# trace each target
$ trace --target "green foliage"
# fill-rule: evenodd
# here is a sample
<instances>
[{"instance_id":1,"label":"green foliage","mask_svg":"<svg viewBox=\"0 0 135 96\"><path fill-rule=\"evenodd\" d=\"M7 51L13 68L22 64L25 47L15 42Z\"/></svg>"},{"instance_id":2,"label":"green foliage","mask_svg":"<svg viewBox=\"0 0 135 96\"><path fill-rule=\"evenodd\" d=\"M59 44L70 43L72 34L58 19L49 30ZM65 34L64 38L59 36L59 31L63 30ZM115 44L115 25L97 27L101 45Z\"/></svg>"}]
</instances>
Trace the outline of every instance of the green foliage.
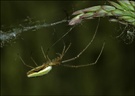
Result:
<instances>
[{"instance_id":1,"label":"green foliage","mask_svg":"<svg viewBox=\"0 0 135 96\"><path fill-rule=\"evenodd\" d=\"M69 22L69 25L73 25L76 24L85 19L92 19L96 17L104 17L108 16L116 19L114 20L117 21L118 21L123 24L129 24L135 26L135 2L133 1L121 1L123 0L119 1L116 3L112 1L110 1L108 2L112 5L100 5L94 6L87 8L79 10L74 12L73 15L77 15Z\"/></svg>"}]
</instances>

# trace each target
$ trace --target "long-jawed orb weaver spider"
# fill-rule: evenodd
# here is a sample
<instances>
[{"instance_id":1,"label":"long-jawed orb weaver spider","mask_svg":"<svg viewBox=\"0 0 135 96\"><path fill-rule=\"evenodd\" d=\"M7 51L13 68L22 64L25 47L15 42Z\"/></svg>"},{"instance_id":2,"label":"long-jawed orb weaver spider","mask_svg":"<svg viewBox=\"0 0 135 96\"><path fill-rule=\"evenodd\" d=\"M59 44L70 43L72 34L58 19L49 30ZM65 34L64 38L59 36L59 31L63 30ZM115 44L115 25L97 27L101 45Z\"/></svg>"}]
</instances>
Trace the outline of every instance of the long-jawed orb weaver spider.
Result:
<instances>
[{"instance_id":1,"label":"long-jawed orb weaver spider","mask_svg":"<svg viewBox=\"0 0 135 96\"><path fill-rule=\"evenodd\" d=\"M64 56L70 47L71 45L71 43L69 44L67 48L66 47L65 45L61 54L59 53L56 54L60 55L54 59L51 60L48 56L46 56L44 51L42 47L41 46L41 50L45 59L47 60L46 63L44 63L41 65L34 68L26 64L25 63L21 57L19 56L24 65L25 65L32 68L31 70L27 72L27 77L35 77L44 75L48 73L52 68L52 66L56 65L60 65L68 67L76 68L80 67L84 67L96 64L100 57L103 51L105 45L105 41L103 44L100 52L96 60L95 61L95 62L83 65L66 65L62 63L66 63L74 60L80 57L81 54L90 46L94 39L96 35L98 29L99 23L98 23L97 27L93 36L91 40L90 41L82 51L76 56L72 58L66 60L62 60ZM37 65L35 61L32 59L35 64Z\"/></svg>"}]
</instances>

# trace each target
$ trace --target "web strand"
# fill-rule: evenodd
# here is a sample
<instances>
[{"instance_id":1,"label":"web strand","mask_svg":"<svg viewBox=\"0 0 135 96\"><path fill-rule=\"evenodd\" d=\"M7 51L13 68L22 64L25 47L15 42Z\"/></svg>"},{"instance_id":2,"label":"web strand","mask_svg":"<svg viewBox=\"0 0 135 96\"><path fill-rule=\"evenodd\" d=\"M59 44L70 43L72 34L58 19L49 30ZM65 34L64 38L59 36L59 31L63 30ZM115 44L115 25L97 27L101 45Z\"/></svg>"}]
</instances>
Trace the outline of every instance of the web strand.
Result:
<instances>
[{"instance_id":1,"label":"web strand","mask_svg":"<svg viewBox=\"0 0 135 96\"><path fill-rule=\"evenodd\" d=\"M75 26L74 26L70 28L66 33L61 36L63 37L61 37L52 45L47 49L46 54L47 54L50 49L51 48L55 45L68 34L70 33Z\"/></svg>"}]
</instances>

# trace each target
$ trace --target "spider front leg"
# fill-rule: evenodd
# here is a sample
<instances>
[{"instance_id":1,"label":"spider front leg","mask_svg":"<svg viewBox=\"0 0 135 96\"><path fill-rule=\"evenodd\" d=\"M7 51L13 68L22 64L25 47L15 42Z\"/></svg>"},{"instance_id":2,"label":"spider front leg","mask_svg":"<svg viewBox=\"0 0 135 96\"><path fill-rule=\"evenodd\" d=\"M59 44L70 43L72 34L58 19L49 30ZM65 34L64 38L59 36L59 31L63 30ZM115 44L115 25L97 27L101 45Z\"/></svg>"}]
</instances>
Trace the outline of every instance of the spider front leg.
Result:
<instances>
[{"instance_id":1,"label":"spider front leg","mask_svg":"<svg viewBox=\"0 0 135 96\"><path fill-rule=\"evenodd\" d=\"M71 42L66 49L66 47L65 44L61 54L59 53L55 53L58 55L60 56L58 57L62 57L63 59L63 57L66 53L70 47L71 46Z\"/></svg>"},{"instance_id":2,"label":"spider front leg","mask_svg":"<svg viewBox=\"0 0 135 96\"><path fill-rule=\"evenodd\" d=\"M70 65L62 64L62 66L75 68L84 67L96 64L100 57L103 51L105 45L105 41L102 46L101 50L96 60L95 61L95 62L83 65ZM75 57L74 60L78 58L76 57ZM68 60L72 60L74 59L70 59Z\"/></svg>"},{"instance_id":3,"label":"spider front leg","mask_svg":"<svg viewBox=\"0 0 135 96\"><path fill-rule=\"evenodd\" d=\"M42 46L41 45L41 50L46 61L47 61L51 62L50 57L49 59L48 55L46 56Z\"/></svg>"},{"instance_id":4,"label":"spider front leg","mask_svg":"<svg viewBox=\"0 0 135 96\"><path fill-rule=\"evenodd\" d=\"M67 62L72 61L80 57L81 54L85 51L86 51L86 49L90 46L93 41L95 37L99 26L99 22L98 22L95 32L92 38L83 50L75 57L62 61L62 63L66 63ZM99 20L100 22L100 19Z\"/></svg>"}]
</instances>

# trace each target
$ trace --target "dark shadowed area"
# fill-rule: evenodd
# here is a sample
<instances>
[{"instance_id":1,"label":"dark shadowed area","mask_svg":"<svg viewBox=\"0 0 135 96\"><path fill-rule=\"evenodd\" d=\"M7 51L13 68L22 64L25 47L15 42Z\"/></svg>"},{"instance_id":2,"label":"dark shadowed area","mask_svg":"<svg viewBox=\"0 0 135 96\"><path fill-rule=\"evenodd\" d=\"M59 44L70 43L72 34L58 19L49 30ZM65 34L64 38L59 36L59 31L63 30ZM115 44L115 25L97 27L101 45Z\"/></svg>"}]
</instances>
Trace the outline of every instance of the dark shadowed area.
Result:
<instances>
[{"instance_id":1,"label":"dark shadowed area","mask_svg":"<svg viewBox=\"0 0 135 96\"><path fill-rule=\"evenodd\" d=\"M116 38L117 35L121 33L123 27L119 24L109 22L107 17L105 18L101 18L97 34L93 42L85 52L77 59L66 64L76 65L83 64L87 64L95 61L101 49L103 42L106 42L106 44L102 54L96 65L85 67L75 69L62 66L53 66L52 70L47 74L43 76L34 78L28 78L26 74L30 69L21 62L19 55L21 56L25 63L32 66L36 66L31 59L31 57L36 61L39 66L45 62L41 49L41 45L45 51L49 48L48 55L52 60L58 56L56 53L61 53L63 49L64 43L67 47L71 42L72 43L70 48L63 59L64 60L74 57L86 46L91 39L94 33L98 23L98 18L91 20L85 20L79 24L67 35L61 40L52 47L50 47L57 40L73 26L68 26L68 22L62 23L54 26L32 30L27 31L20 34L13 40L3 46L0 50L1 58L0 56L1 68L1 95L108 95L106 96L115 95L134 95L134 66L135 62L134 60L135 56L134 45L135 41L131 44L126 44L121 40ZM100 4L104 4L107 2L81 1L1 1L1 29L5 31L10 30L15 27L37 25L43 22L48 23L48 24L63 20L67 18L72 18L71 14L75 11L81 9Z\"/></svg>"}]
</instances>

